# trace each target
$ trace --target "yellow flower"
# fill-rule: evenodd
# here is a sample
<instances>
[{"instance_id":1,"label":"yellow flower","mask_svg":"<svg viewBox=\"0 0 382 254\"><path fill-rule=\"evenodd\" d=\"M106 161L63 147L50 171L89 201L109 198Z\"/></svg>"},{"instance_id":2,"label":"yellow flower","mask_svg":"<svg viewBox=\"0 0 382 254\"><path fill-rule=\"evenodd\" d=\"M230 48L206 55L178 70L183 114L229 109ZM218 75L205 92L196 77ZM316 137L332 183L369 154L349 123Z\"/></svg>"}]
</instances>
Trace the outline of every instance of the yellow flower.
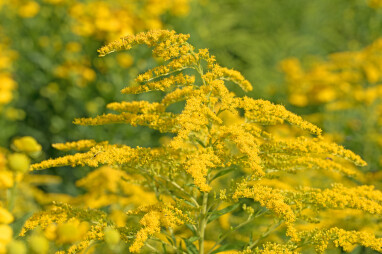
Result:
<instances>
[{"instance_id":1,"label":"yellow flower","mask_svg":"<svg viewBox=\"0 0 382 254\"><path fill-rule=\"evenodd\" d=\"M14 183L13 174L11 171L7 170L0 170L0 189L7 189L12 187Z\"/></svg>"},{"instance_id":2,"label":"yellow flower","mask_svg":"<svg viewBox=\"0 0 382 254\"><path fill-rule=\"evenodd\" d=\"M48 253L49 249L49 242L44 236L35 234L28 238L28 245L32 250L34 253L39 254L44 254Z\"/></svg>"},{"instance_id":3,"label":"yellow flower","mask_svg":"<svg viewBox=\"0 0 382 254\"><path fill-rule=\"evenodd\" d=\"M33 1L27 1L26 3L21 5L18 10L18 14L22 17L25 18L30 18L35 16L39 12L40 8L39 4Z\"/></svg>"},{"instance_id":4,"label":"yellow flower","mask_svg":"<svg viewBox=\"0 0 382 254\"><path fill-rule=\"evenodd\" d=\"M293 105L301 107L308 105L308 100L307 96L302 94L296 94L298 93L290 95L289 100L289 102Z\"/></svg>"},{"instance_id":5,"label":"yellow flower","mask_svg":"<svg viewBox=\"0 0 382 254\"><path fill-rule=\"evenodd\" d=\"M77 220L72 220L60 225L57 228L57 237L56 241L59 243L71 243L82 240L85 234L89 229L89 224L86 222L80 222Z\"/></svg>"},{"instance_id":6,"label":"yellow flower","mask_svg":"<svg viewBox=\"0 0 382 254\"><path fill-rule=\"evenodd\" d=\"M157 211L153 211L148 213L140 220L140 224L144 227L137 233L134 243L129 247L129 251L135 253L139 252L142 247L143 247L144 243L148 238L150 236L160 231L160 215Z\"/></svg>"},{"instance_id":7,"label":"yellow flower","mask_svg":"<svg viewBox=\"0 0 382 254\"><path fill-rule=\"evenodd\" d=\"M126 221L127 217L126 213L116 209L115 209L111 212L110 217L113 222L114 222L117 227L125 227L126 225Z\"/></svg>"},{"instance_id":8,"label":"yellow flower","mask_svg":"<svg viewBox=\"0 0 382 254\"><path fill-rule=\"evenodd\" d=\"M19 240L12 240L7 246L7 254L26 254L27 252L27 248L23 242ZM3 253L1 250L0 251L0 253ZM0 245L1 247L1 243Z\"/></svg>"},{"instance_id":9,"label":"yellow flower","mask_svg":"<svg viewBox=\"0 0 382 254\"><path fill-rule=\"evenodd\" d=\"M29 169L30 164L30 160L25 154L21 153L14 153L9 155L8 156L8 167L12 170L16 172L26 173Z\"/></svg>"},{"instance_id":10,"label":"yellow flower","mask_svg":"<svg viewBox=\"0 0 382 254\"><path fill-rule=\"evenodd\" d=\"M12 228L9 226L4 224L0 224L0 244L6 245L8 243L12 240L12 236L13 232Z\"/></svg>"},{"instance_id":11,"label":"yellow flower","mask_svg":"<svg viewBox=\"0 0 382 254\"><path fill-rule=\"evenodd\" d=\"M320 251L324 251L330 241L349 250L351 245L360 244L379 250L379 239L356 231L357 239L350 239L347 234L318 223L332 209L351 209L379 216L382 212L382 202L381 193L371 187L347 187L338 184L327 188L312 188L309 178L315 176L332 181L362 175L355 166L365 166L366 162L361 157L339 145L324 141L321 128L288 111L285 107L263 100L237 96L227 88L226 81L235 83L245 91L251 91L252 85L239 72L219 66L206 49L196 50L187 42L189 35L177 34L173 31L157 30L124 37L99 49L101 56L117 51L128 50L137 45L152 47L153 56L162 60L162 64L146 71L136 77L134 86L123 89L123 93L137 94L152 91L161 91L164 97L155 101L128 101L108 103L107 108L116 112L89 118L76 119L74 123L84 125L98 125L116 123L146 126L164 133L169 142L159 147L136 147L84 140L55 145L57 149L66 150L74 149L80 152L34 164L31 169L42 169L61 166L81 166L100 167L76 183L88 191L73 201L87 206L98 207L113 205L111 217L98 210L86 210L62 204L56 205L54 209L34 215L25 224L22 234L40 225L44 230L52 223L57 223L57 242L70 243L69 253L82 250L94 239L107 241L111 245L135 235L129 247L129 252L141 252L151 237L163 238L169 233L180 239L184 223L190 229L186 232L202 238L206 225L218 215L223 215L224 209L217 210L222 199L233 207L240 201L250 205L239 212L233 212L232 221L243 213L249 215L249 220L265 215L262 220L256 221L253 225L276 221L260 237L262 246L258 245L240 253L296 253L296 247L311 242ZM338 76L332 70L338 67L335 63L350 56L341 54L332 57L333 64L315 66L307 75L296 62L287 63L285 68L294 72L289 79L308 79L310 84L322 84L322 78L329 84L336 84L343 78L341 91L348 90L348 84L360 81L362 74L346 70ZM342 94L323 85L312 89L307 86L297 93L310 101L310 96L314 97L315 102L337 98ZM119 226L125 226L127 220L120 212L134 205L139 207L126 212L126 217L137 216L140 224L138 231L128 228L115 230L107 224L110 218ZM83 220L91 222L90 228L82 237L69 238L69 233ZM99 15L106 18L113 14L107 8L98 10ZM277 231L268 240L277 240L281 243L265 242L261 239L273 231ZM226 217L220 217L223 229L228 227ZM185 105L177 111L171 107L174 103ZM275 132L279 125L285 128L282 134ZM215 243L208 238L198 240L202 248L205 240ZM278 237L285 233L289 240L282 244L286 237ZM87 11L82 8L75 9L78 13ZM229 120L225 119L224 114L233 115ZM237 237L248 242L248 236ZM294 173L307 176L300 179ZM148 205L138 205L143 202L152 203ZM303 228L314 229L311 233ZM312 224L304 227L303 223Z\"/></svg>"},{"instance_id":12,"label":"yellow flower","mask_svg":"<svg viewBox=\"0 0 382 254\"><path fill-rule=\"evenodd\" d=\"M8 73L0 73L0 104L6 104L10 102L12 100L13 96L12 92L17 86L17 84L16 83Z\"/></svg>"},{"instance_id":13,"label":"yellow flower","mask_svg":"<svg viewBox=\"0 0 382 254\"><path fill-rule=\"evenodd\" d=\"M115 245L119 243L120 241L120 236L119 232L115 229L114 229L108 228L110 229L106 229L104 235L105 242L110 245Z\"/></svg>"},{"instance_id":14,"label":"yellow flower","mask_svg":"<svg viewBox=\"0 0 382 254\"><path fill-rule=\"evenodd\" d=\"M40 144L38 144L36 140L33 137L27 136L19 138L18 138L14 140L12 144L12 148L13 148L18 152L33 153L40 152L42 148Z\"/></svg>"},{"instance_id":15,"label":"yellow flower","mask_svg":"<svg viewBox=\"0 0 382 254\"><path fill-rule=\"evenodd\" d=\"M14 218L13 216L9 211L2 207L0 207L0 224L9 224L13 222Z\"/></svg>"},{"instance_id":16,"label":"yellow flower","mask_svg":"<svg viewBox=\"0 0 382 254\"><path fill-rule=\"evenodd\" d=\"M120 54L118 55L117 56L117 61L120 66L124 68L129 68L133 63L133 57L129 54Z\"/></svg>"}]
</instances>

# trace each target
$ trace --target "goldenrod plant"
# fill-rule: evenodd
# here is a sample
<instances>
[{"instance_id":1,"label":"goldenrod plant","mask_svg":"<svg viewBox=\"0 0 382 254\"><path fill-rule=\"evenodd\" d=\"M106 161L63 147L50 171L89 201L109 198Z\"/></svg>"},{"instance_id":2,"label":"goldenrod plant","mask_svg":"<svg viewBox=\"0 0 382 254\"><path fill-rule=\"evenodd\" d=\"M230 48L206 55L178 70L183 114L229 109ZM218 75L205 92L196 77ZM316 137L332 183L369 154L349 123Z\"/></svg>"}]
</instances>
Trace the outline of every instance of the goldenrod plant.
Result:
<instances>
[{"instance_id":1,"label":"goldenrod plant","mask_svg":"<svg viewBox=\"0 0 382 254\"><path fill-rule=\"evenodd\" d=\"M382 193L371 186L358 185L357 176L363 174L354 166L366 166L365 162L357 155L341 146L323 141L321 129L278 105L265 100L236 96L225 85L232 82L245 91L250 91L253 87L239 72L220 66L207 49L196 49L188 42L189 36L166 30L154 30L124 37L99 49L100 57L114 52L128 50L143 44L152 49L152 54L161 64L137 76L134 85L123 89L122 94L157 94L148 100L113 102L106 106L115 113L108 113L92 118L78 118L73 122L80 125L126 124L136 126L147 126L161 133L162 144L157 147L133 147L122 144L114 144L107 141L82 140L54 145L59 150L77 150L77 153L43 161L31 166L32 171L64 166L86 166L99 168L80 181L96 202L78 207L68 204L55 202L45 210L35 214L25 222L21 235L25 237L36 234L52 241L50 250L59 253L223 253L303 253L311 251L323 254L327 249L337 248L349 252L359 245L378 252L382 252L382 239L378 238L380 230L360 230L343 226L335 220L327 218L328 214L338 211L344 217L356 214L364 219L364 225L379 225L378 221L382 212ZM284 180L296 174L311 174L322 177L326 172L332 172L343 177L326 177L326 185L315 186L313 181L292 183ZM89 209L111 205L112 201L130 209L125 213L125 223L119 223L104 209ZM300 130L301 135L285 137L273 134L272 126L283 125ZM103 178L112 185L96 184ZM140 186L129 191L124 190L128 185ZM92 189L99 187L108 189L104 192ZM134 201L136 196L146 200ZM350 181L336 181L345 178Z\"/></svg>"},{"instance_id":2,"label":"goldenrod plant","mask_svg":"<svg viewBox=\"0 0 382 254\"><path fill-rule=\"evenodd\" d=\"M0 253L17 254L23 254L28 252L33 253L48 253L49 246L49 242L43 234L37 231L26 239L20 239L17 237L20 232L24 222L35 212L39 211L44 205L49 204L53 201L69 202L70 198L64 194L46 193L39 187L49 184L57 184L61 181L58 176L43 174L35 174L30 171L30 164L32 160L40 156L42 147L33 137L27 136L13 139L11 150L0 148L0 246Z\"/></svg>"}]
</instances>

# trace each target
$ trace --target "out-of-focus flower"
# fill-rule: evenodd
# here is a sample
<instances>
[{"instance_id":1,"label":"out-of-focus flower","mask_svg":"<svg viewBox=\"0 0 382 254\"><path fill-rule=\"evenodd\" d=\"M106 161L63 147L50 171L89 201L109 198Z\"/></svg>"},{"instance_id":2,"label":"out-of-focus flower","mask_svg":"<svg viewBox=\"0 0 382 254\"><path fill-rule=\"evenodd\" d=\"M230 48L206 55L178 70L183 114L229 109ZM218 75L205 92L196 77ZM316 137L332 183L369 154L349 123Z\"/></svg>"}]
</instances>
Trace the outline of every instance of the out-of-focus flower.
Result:
<instances>
[{"instance_id":1,"label":"out-of-focus flower","mask_svg":"<svg viewBox=\"0 0 382 254\"><path fill-rule=\"evenodd\" d=\"M13 141L13 142L11 146L15 151L20 152L24 152L29 154L36 153L40 152L42 148L40 144L32 137L28 136L23 136L25 137L17 138Z\"/></svg>"},{"instance_id":2,"label":"out-of-focus flower","mask_svg":"<svg viewBox=\"0 0 382 254\"><path fill-rule=\"evenodd\" d=\"M27 155L26 155L22 153L14 153L9 155L8 156L8 167L12 170L16 172L19 172L24 173L28 171L29 170L30 160Z\"/></svg>"},{"instance_id":3,"label":"out-of-focus flower","mask_svg":"<svg viewBox=\"0 0 382 254\"><path fill-rule=\"evenodd\" d=\"M25 3L21 3L18 7L18 13L21 17L26 18L30 18L36 16L40 9L40 5L37 2L33 1L28 1Z\"/></svg>"}]
</instances>

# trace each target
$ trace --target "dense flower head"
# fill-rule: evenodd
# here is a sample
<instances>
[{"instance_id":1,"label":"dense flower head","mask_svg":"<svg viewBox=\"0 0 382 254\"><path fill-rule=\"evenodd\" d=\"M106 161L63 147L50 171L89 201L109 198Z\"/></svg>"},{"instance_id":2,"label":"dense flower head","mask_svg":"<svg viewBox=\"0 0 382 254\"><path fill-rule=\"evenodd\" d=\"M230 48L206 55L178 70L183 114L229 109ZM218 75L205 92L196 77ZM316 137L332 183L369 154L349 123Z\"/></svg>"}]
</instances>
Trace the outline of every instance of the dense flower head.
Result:
<instances>
[{"instance_id":1,"label":"dense flower head","mask_svg":"<svg viewBox=\"0 0 382 254\"><path fill-rule=\"evenodd\" d=\"M145 45L153 49L153 56L160 59L161 64L137 76L135 84L122 90L125 94L137 94L155 91L159 94L156 100L125 101L109 103L106 108L116 111L92 118L78 118L74 122L81 125L99 125L117 123L146 126L159 131L168 141L158 147L134 147L91 140L85 140L53 145L60 150L78 150L78 153L44 161L32 165L32 170L63 166L81 166L100 167L81 180L77 184L87 190L88 206L99 207L115 204L128 208L127 218L132 221L138 216L139 229L131 229L130 236L121 234L121 238L129 244L129 252L138 252L146 248L155 249L149 240L157 240L164 246L178 246L177 241L195 250L193 242L198 241L200 250L207 248L204 244L204 235L207 225L223 215L230 217L229 213L247 213L249 218L243 224L270 222L268 229L260 235L258 240L241 247L244 253L297 253L303 249L305 239L314 237L311 232L330 232L330 238L313 246L325 250L328 241L347 249L349 244L359 244L379 250L379 239L371 234L355 233L356 239L345 237L348 231L317 223L330 210L349 209L379 217L382 212L380 192L369 186L357 186L353 177L363 174L356 168L367 164L361 157L339 145L324 140L321 129L289 111L285 107L263 100L237 96L227 88L226 82L232 82L248 92L253 87L239 72L219 66L206 49L197 50L187 41L190 36L165 30L154 30L124 37L101 48L98 53L102 56L118 51L129 50L138 45ZM36 215L26 223L23 232L33 228L39 223L46 227L55 220L60 224L68 222L68 213L76 212L76 219L85 219L83 212L59 204L60 214L54 210ZM277 185L284 177L299 173L322 176L324 172L334 172L340 176L326 179L328 186L314 187L301 183L297 186L287 182ZM300 134L283 137L273 133L271 126L281 126L298 129ZM276 230L285 234L281 244L262 241ZM104 222L96 232L104 232L108 221L100 214L94 214ZM339 179L349 179L354 182L348 186L334 183ZM193 241L183 238L175 239L177 235L194 235ZM210 246L210 252L215 251L222 242L218 241ZM134 197L145 198L148 204L142 206ZM316 231L306 231L300 227L308 224ZM179 110L172 110L174 103L183 103ZM217 210L223 201L229 203L227 207ZM99 235L90 239L100 239L104 236ZM81 239L85 246L88 238ZM143 189L133 187L136 183ZM222 198L215 198L219 192ZM132 208L128 203L139 207ZM312 209L314 214L307 216ZM238 223L237 229L243 225ZM256 222L259 217L264 219Z\"/></svg>"}]
</instances>

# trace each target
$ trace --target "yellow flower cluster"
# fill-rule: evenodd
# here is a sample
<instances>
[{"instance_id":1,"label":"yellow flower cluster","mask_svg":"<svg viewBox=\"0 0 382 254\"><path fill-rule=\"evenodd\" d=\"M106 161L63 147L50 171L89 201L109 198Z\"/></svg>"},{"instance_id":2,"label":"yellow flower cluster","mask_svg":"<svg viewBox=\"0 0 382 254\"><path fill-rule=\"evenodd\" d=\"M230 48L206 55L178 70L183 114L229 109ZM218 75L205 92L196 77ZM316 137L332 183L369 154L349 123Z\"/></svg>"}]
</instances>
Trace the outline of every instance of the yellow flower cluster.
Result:
<instances>
[{"instance_id":1,"label":"yellow flower cluster","mask_svg":"<svg viewBox=\"0 0 382 254\"><path fill-rule=\"evenodd\" d=\"M146 214L143 217L140 221L140 224L144 227L140 230L139 230L136 236L136 239L133 244L129 247L130 252L136 253L140 251L148 237L160 231L160 216L159 212L155 211L151 211Z\"/></svg>"},{"instance_id":2,"label":"yellow flower cluster","mask_svg":"<svg viewBox=\"0 0 382 254\"><path fill-rule=\"evenodd\" d=\"M0 44L0 107L7 104L11 102L13 98L13 91L17 88L17 84L12 77L11 71L12 67L12 63L15 57L15 52L11 51L9 48L6 37L2 34L0 29L0 37L1 35Z\"/></svg>"},{"instance_id":3,"label":"yellow flower cluster","mask_svg":"<svg viewBox=\"0 0 382 254\"><path fill-rule=\"evenodd\" d=\"M67 60L62 63L54 69L54 75L58 78L62 79L69 78L74 80L74 82L73 83L81 87L84 87L91 82L95 80L96 76L96 72L92 69L90 62L90 60L85 58L78 58L80 59L72 60Z\"/></svg>"},{"instance_id":4,"label":"yellow flower cluster","mask_svg":"<svg viewBox=\"0 0 382 254\"><path fill-rule=\"evenodd\" d=\"M92 118L83 118L75 119L74 122L75 124L84 125L100 125L116 123L125 123L134 126L140 125L144 126L148 126L151 128L156 129L162 132L172 132L173 127L174 123L174 115L170 112L157 112L150 114L134 114L127 112L123 112L120 114L106 114Z\"/></svg>"},{"instance_id":5,"label":"yellow flower cluster","mask_svg":"<svg viewBox=\"0 0 382 254\"><path fill-rule=\"evenodd\" d=\"M257 248L251 253L268 254L296 254L300 252L296 251L292 250L296 248L296 247L292 245L285 245L276 243L272 243L268 242L264 244L262 249ZM245 253L247 252L243 252L243 254Z\"/></svg>"},{"instance_id":6,"label":"yellow flower cluster","mask_svg":"<svg viewBox=\"0 0 382 254\"><path fill-rule=\"evenodd\" d=\"M144 32L134 35L129 35L121 38L120 40L114 41L98 50L100 56L104 56L113 52L123 50L127 50L131 49L134 45L146 45L150 47L155 47L159 45L161 48L163 52L167 49L162 45L164 44L158 45L160 44L161 41L168 41L169 46L172 46L172 44L181 45L186 42L189 36L185 35L176 35L175 31L159 30L154 30L148 33ZM167 56L157 50L156 50L156 55ZM170 50L173 50L173 47L170 47Z\"/></svg>"},{"instance_id":7,"label":"yellow flower cluster","mask_svg":"<svg viewBox=\"0 0 382 254\"><path fill-rule=\"evenodd\" d=\"M169 133L168 142L157 148L132 147L87 140L54 145L59 149L66 150L72 149L85 151L31 165L33 170L70 165L97 167L104 165L76 183L89 191L76 201L90 200L86 205L92 207L102 207L114 204L131 209L131 205L140 205L139 198L153 204L128 211L129 216L139 215L141 228L137 231L130 231L135 237L129 248L130 252L139 252L146 247L152 249L150 239L161 241L164 235L172 237L176 227L183 225L187 226L185 234L192 234L197 237L200 251L206 249L205 240L210 240L205 233L210 222L239 208L244 202L250 204L245 210L249 214L248 223L264 214L276 218L280 224L284 222L289 239L285 245L270 242L257 249L260 240L278 229L278 224L265 233L249 248L248 253L281 253L284 247L286 253L296 253L297 249L310 236L299 229L298 225L308 223L318 230L337 231L330 226L323 228L312 223L320 220L320 213L332 209L352 209L376 215L381 214L381 193L371 187L335 185L330 189L292 186L286 182L277 186L271 185L272 179L284 177L293 173L322 174L321 170L337 172L349 178L360 175L355 166L366 166L361 157L341 146L324 141L319 128L280 106L263 100L255 100L247 97L239 98L226 87L226 81L234 82L245 90L251 90L251 84L239 73L219 66L207 50L196 51L187 41L189 35L177 34L173 31L156 30L125 37L98 50L101 56L120 50L128 50L137 45L143 44L153 48L153 55L163 59L163 65L153 68L138 76L134 87L122 89L124 93L141 93L155 90L164 91L163 98L154 102L144 101L111 102L107 107L117 112L91 118L76 119L75 123L83 125L100 125L110 123L124 123L147 126L165 133ZM46 226L56 220L60 220L60 224L68 222L68 211L73 214L74 208L63 207L59 213L48 212L37 215L26 224L25 230L33 229L38 223ZM282 125L299 129L302 136L296 137L292 135L284 137L273 135L272 126ZM341 238L340 246L353 242L376 249L378 239L372 237L360 242ZM224 201L232 205L217 211L221 200L213 197L217 193L224 193ZM103 235L88 236L88 232L80 241L84 246L89 239L102 239ZM92 217L77 211L72 217L82 221ZM185 102L181 110L173 112L170 107L175 102ZM167 238L161 245L177 246L176 240ZM182 240L188 247L195 249L194 241ZM230 122L223 114L231 114L236 122ZM317 213L310 216L304 214L311 208ZM103 232L105 226L101 226L94 232ZM136 189L135 183L143 187Z\"/></svg>"},{"instance_id":8,"label":"yellow flower cluster","mask_svg":"<svg viewBox=\"0 0 382 254\"><path fill-rule=\"evenodd\" d=\"M315 236L308 236L308 231L298 231L296 225L298 224L297 219L305 219L302 215L301 211L305 209L309 210L315 207L318 211L328 209L341 209L350 208L367 212L371 214L382 214L381 206L382 196L380 191L374 190L374 186L362 186L350 188L343 187L342 185L335 185L332 189L322 189L304 188L300 190L287 190L271 188L262 183L246 183L244 182L238 186L233 196L234 199L243 198L251 198L257 202L262 206L273 212L284 221L288 228L287 234L291 237L292 242L298 243L301 239L314 238L316 249L322 252L327 249L329 240L333 240L337 247L340 246L349 252L357 244L372 248L376 250L380 250L382 240L370 233L353 231L349 232L338 228L320 229L316 226ZM314 223L314 215L310 214L309 220ZM315 216L319 216L317 212ZM317 217L318 221L321 218Z\"/></svg>"},{"instance_id":9,"label":"yellow flower cluster","mask_svg":"<svg viewBox=\"0 0 382 254\"><path fill-rule=\"evenodd\" d=\"M259 141L254 136L249 133L240 125L231 125L220 128L219 132L213 134L220 139L217 139L222 143L217 143L216 150L220 152L222 158L227 157L229 158L230 154L221 154L224 150L222 146L224 142L232 142L237 148L240 154L231 159L233 164L241 164L244 170L251 173L255 176L263 176L264 172L262 166L262 159L260 156L261 150L260 152Z\"/></svg>"},{"instance_id":10,"label":"yellow flower cluster","mask_svg":"<svg viewBox=\"0 0 382 254\"><path fill-rule=\"evenodd\" d=\"M382 124L382 83L382 56L382 39L378 38L370 45L358 51L340 52L329 55L325 61L313 61L308 68L304 68L298 59L287 59L282 62L281 66L284 72L289 91L289 102L293 105L301 107L308 106L318 106L320 113L311 116L314 122L323 126L327 126L327 131L337 136L337 140L357 150L369 164L368 169L377 170L382 164L382 146L377 142ZM338 130L349 129L348 139ZM357 148L360 144L366 143L364 148ZM342 122L335 121L341 115ZM378 184L374 180L372 184Z\"/></svg>"},{"instance_id":11,"label":"yellow flower cluster","mask_svg":"<svg viewBox=\"0 0 382 254\"><path fill-rule=\"evenodd\" d=\"M135 94L152 91L170 91L175 87L189 86L195 83L195 76L184 75L181 73L179 74L164 78L156 82L149 82L142 85L137 86L133 87L128 87L124 88L121 92L127 94Z\"/></svg>"},{"instance_id":12,"label":"yellow flower cluster","mask_svg":"<svg viewBox=\"0 0 382 254\"><path fill-rule=\"evenodd\" d=\"M285 121L289 122L290 124L295 125L316 135L321 135L321 129L314 125L304 120L300 117L286 110L283 106L279 105L275 105L268 101L261 100L254 100L245 96L240 103L240 107L245 110L245 118L249 121L251 121L265 125L272 125L281 124Z\"/></svg>"},{"instance_id":13,"label":"yellow flower cluster","mask_svg":"<svg viewBox=\"0 0 382 254\"><path fill-rule=\"evenodd\" d=\"M123 207L133 205L138 206L143 204L142 201L146 204L151 204L156 203L156 198L154 193L146 191L144 189L137 180L133 178L124 171L114 168L103 166L93 171L83 178L76 182L76 186L83 188L88 192L84 194L76 197L72 202L73 204L85 205L85 207L94 208L100 208L112 205L119 205Z\"/></svg>"},{"instance_id":14,"label":"yellow flower cluster","mask_svg":"<svg viewBox=\"0 0 382 254\"><path fill-rule=\"evenodd\" d=\"M321 130L312 124L289 112L284 107L272 104L266 101L247 98L237 98L229 92L220 79L234 80L249 91L249 83L234 71L228 71L214 63L214 58L209 56L208 51L202 50L197 54L191 51L193 46L189 46L187 56L192 56L194 61L188 63L190 67L200 73L203 81L198 90L195 84L191 90L184 88L179 88L172 92L168 93L160 103L136 102L111 103L108 107L114 110L123 111L119 114L108 114L94 118L75 119L75 123L86 125L99 125L109 123L128 123L132 125L145 125L163 132L174 132L178 134L170 144L173 149L179 149L191 142L196 142L204 146L215 143L221 148L227 140L231 140L244 156L246 162L240 163L261 176L263 165L270 165L271 155L275 161L281 152L291 156L291 160L303 155L310 158L310 163L318 162L323 157L329 154L347 159L358 165L365 165L361 158L339 146L322 142L320 139L314 140L304 138L285 140L269 139L269 135L264 141L262 128L256 128L256 124L269 125L287 122L317 135L321 135ZM104 55L118 50L129 49L138 44L143 44L153 47L155 54L160 55L167 59L172 63L184 57L172 54L175 47L182 48L186 42L188 35L177 34L173 31L164 31L160 30L125 37L100 49L100 54ZM93 147L88 153L71 155L34 165L33 168L45 168L53 166L70 165L82 165L115 164L119 160L119 165L127 163L137 150L125 146L105 145ZM206 153L206 160L211 160L198 167L188 166L186 171L191 174L199 187L204 190L209 189L205 180L207 174L206 165L215 165L220 159L213 154ZM244 109L246 122L239 126L226 127L218 116L222 111L238 112L239 109ZM186 100L186 105L182 113L178 115L165 111L168 105L167 100L172 94L176 94L179 99L171 99L171 102ZM158 83L168 83L174 76L176 80L186 77L178 73L171 74L174 69L170 68L158 74L170 76L154 82ZM151 79L156 80L161 77L148 75L148 74L156 71L149 71L136 80L143 88L152 84ZM198 62L204 59L209 63L206 73L201 72L202 65ZM221 137L216 140L208 135L208 131ZM334 168L347 173L340 165ZM337 164L328 162L325 166L332 167ZM260 157L266 157L266 164L262 163ZM195 153L195 158L202 155L199 153ZM116 155L116 151L121 151L121 155ZM259 147L258 151L252 149ZM318 155L323 155L313 160ZM146 87L141 91L147 91ZM251 132L247 132L250 128Z\"/></svg>"},{"instance_id":15,"label":"yellow flower cluster","mask_svg":"<svg viewBox=\"0 0 382 254\"><path fill-rule=\"evenodd\" d=\"M215 80L217 80L221 79L231 81L235 83L241 87L244 91L250 91L252 90L252 86L249 81L244 78L241 74L241 73L235 70L230 69L214 64L214 65L209 67L213 70L204 75L203 78L207 83L211 83ZM200 54L202 58L205 54L206 53L202 51L198 53ZM209 62L211 62L209 55L205 60Z\"/></svg>"},{"instance_id":16,"label":"yellow flower cluster","mask_svg":"<svg viewBox=\"0 0 382 254\"><path fill-rule=\"evenodd\" d=\"M188 14L189 10L189 0L168 0L156 1L158 0L128 1L118 0L111 2L98 0L87 2L77 2L71 5L69 13L75 20L72 29L78 34L82 36L92 36L101 39L107 40L138 31L148 29L158 29L162 27L161 16L167 12L171 12L172 14L182 16Z\"/></svg>"},{"instance_id":17,"label":"yellow flower cluster","mask_svg":"<svg viewBox=\"0 0 382 254\"><path fill-rule=\"evenodd\" d=\"M60 150L66 151L69 150L75 150L77 151L88 150L93 147L97 145L97 142L94 140L81 140L77 141L62 143L57 143L52 145L55 149ZM106 144L107 144L107 142L103 143Z\"/></svg>"},{"instance_id":18,"label":"yellow flower cluster","mask_svg":"<svg viewBox=\"0 0 382 254\"><path fill-rule=\"evenodd\" d=\"M313 242L313 246L315 246L315 250L319 253L324 253L328 248L329 243L332 242L337 247L341 247L347 252L351 251L359 244L377 251L380 252L382 251L382 239L378 238L371 234L366 232L348 231L335 227L328 230L319 230L313 231L301 232L301 236Z\"/></svg>"},{"instance_id":19,"label":"yellow flower cluster","mask_svg":"<svg viewBox=\"0 0 382 254\"><path fill-rule=\"evenodd\" d=\"M58 245L65 244L69 244L71 245L67 252L68 253L76 253L88 247L93 240L102 240L104 237L104 232L106 228L109 228L113 225L108 225L108 220L106 214L98 210L75 208L67 204L53 203L52 207L46 211L40 212L35 214L27 220L19 236L24 236L27 232L36 228L39 228L44 231L45 237L51 241L55 241Z\"/></svg>"},{"instance_id":20,"label":"yellow flower cluster","mask_svg":"<svg viewBox=\"0 0 382 254\"><path fill-rule=\"evenodd\" d=\"M69 201L68 197L63 194L48 194L41 190L38 186L60 182L59 177L47 175L37 175L29 174L30 164L30 157L38 156L41 150L41 145L37 143L35 139L29 136L14 139L11 145L13 152L0 148L0 219L0 253L27 253L27 248L24 242L20 240L16 240L14 236L17 232L11 223L19 223L19 219L29 213L37 210L39 206L55 200ZM46 238L37 233L28 237L28 248L35 253L45 254L48 250L48 242Z\"/></svg>"},{"instance_id":21,"label":"yellow flower cluster","mask_svg":"<svg viewBox=\"0 0 382 254\"><path fill-rule=\"evenodd\" d=\"M208 174L208 171L219 166L221 163L220 159L215 155L212 149L200 148L198 152L194 154L187 156L184 168L192 177L195 185L199 187L201 191L205 192L209 192L212 188L205 182L207 182L206 178Z\"/></svg>"},{"instance_id":22,"label":"yellow flower cluster","mask_svg":"<svg viewBox=\"0 0 382 254\"><path fill-rule=\"evenodd\" d=\"M132 252L139 252L143 246L148 237L156 233L160 233L160 227L173 228L177 226L182 225L186 222L190 222L190 219L180 210L170 204L163 203L165 204L159 204L148 206L142 206L127 213L130 215L134 215L144 213L142 218L139 223L143 226L138 232L135 240L129 249Z\"/></svg>"},{"instance_id":23,"label":"yellow flower cluster","mask_svg":"<svg viewBox=\"0 0 382 254\"><path fill-rule=\"evenodd\" d=\"M380 83L382 80L382 71L381 67L382 60L380 52L382 51L382 39L378 39L372 44L360 51L335 53L329 56L328 60L314 64L310 69L304 70L301 65L298 59L293 58L284 60L281 64L282 69L286 76L287 81L290 94L289 100L291 104L302 107L311 104L322 104L328 103L327 107L334 110L346 108L350 108L356 104L361 103L369 105L382 96L382 87Z\"/></svg>"},{"instance_id":24,"label":"yellow flower cluster","mask_svg":"<svg viewBox=\"0 0 382 254\"><path fill-rule=\"evenodd\" d=\"M296 254L300 252L292 250L296 248L296 247L292 245L288 245L276 243L266 242L268 243L263 244L262 248L257 247L255 250L247 249L243 251L225 251L221 253L225 254Z\"/></svg>"},{"instance_id":25,"label":"yellow flower cluster","mask_svg":"<svg viewBox=\"0 0 382 254\"><path fill-rule=\"evenodd\" d=\"M339 184L330 189L315 189L305 188L303 193L300 194L303 195L303 200L309 204L324 208L342 209L347 208L351 208L361 210L373 214L382 214L382 200L381 191L375 190L373 186L362 186L350 188L347 188Z\"/></svg>"},{"instance_id":26,"label":"yellow flower cluster","mask_svg":"<svg viewBox=\"0 0 382 254\"><path fill-rule=\"evenodd\" d=\"M32 18L38 14L40 10L40 6L36 1L30 0L25 1L19 0L12 1L8 0L5 0L0 3L0 8L2 4L6 5L14 10L17 14L19 16L23 18Z\"/></svg>"},{"instance_id":27,"label":"yellow flower cluster","mask_svg":"<svg viewBox=\"0 0 382 254\"><path fill-rule=\"evenodd\" d=\"M258 184L254 184L251 188L247 188L245 183L240 185L239 185L232 198L236 199L241 198L252 198L255 202L259 202L261 206L265 207L275 213L279 217L284 220L288 228L288 232L287 234L298 241L297 235L295 234L295 230L292 226L296 219L296 217L291 207L285 202L285 198L280 190L276 190L269 187Z\"/></svg>"},{"instance_id":28,"label":"yellow flower cluster","mask_svg":"<svg viewBox=\"0 0 382 254\"><path fill-rule=\"evenodd\" d=\"M6 248L8 243L9 244L12 240L13 231L9 224L13 222L14 218L12 214L6 209L0 206L0 253L6 253Z\"/></svg>"}]
</instances>

